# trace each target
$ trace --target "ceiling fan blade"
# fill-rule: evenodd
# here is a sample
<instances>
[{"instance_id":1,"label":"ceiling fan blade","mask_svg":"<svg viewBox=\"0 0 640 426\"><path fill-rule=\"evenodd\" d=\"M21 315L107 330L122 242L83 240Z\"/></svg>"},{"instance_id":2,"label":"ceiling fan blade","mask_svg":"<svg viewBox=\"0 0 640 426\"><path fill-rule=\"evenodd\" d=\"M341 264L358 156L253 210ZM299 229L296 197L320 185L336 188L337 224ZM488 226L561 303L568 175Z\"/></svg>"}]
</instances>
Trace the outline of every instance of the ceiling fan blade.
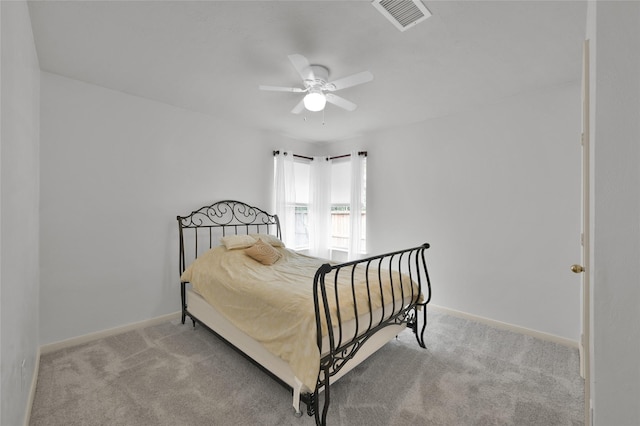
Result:
<instances>
[{"instance_id":1,"label":"ceiling fan blade","mask_svg":"<svg viewBox=\"0 0 640 426\"><path fill-rule=\"evenodd\" d=\"M330 82L326 84L325 89L331 91L335 91L343 89L368 82L373 80L373 76L371 72L367 71L362 72L358 73Z\"/></svg>"},{"instance_id":2,"label":"ceiling fan blade","mask_svg":"<svg viewBox=\"0 0 640 426\"><path fill-rule=\"evenodd\" d=\"M325 95L327 102L329 102L337 106L349 111L354 111L357 107L357 105L343 98L333 94L329 93L325 94Z\"/></svg>"},{"instance_id":3,"label":"ceiling fan blade","mask_svg":"<svg viewBox=\"0 0 640 426\"><path fill-rule=\"evenodd\" d=\"M294 87L271 86L267 85L260 85L259 88L260 90L269 91L275 91L288 92L301 93L306 91L305 89Z\"/></svg>"},{"instance_id":4,"label":"ceiling fan blade","mask_svg":"<svg viewBox=\"0 0 640 426\"><path fill-rule=\"evenodd\" d=\"M299 102L291 111L292 113L297 114L301 113L304 109L304 98L299 101Z\"/></svg>"},{"instance_id":5,"label":"ceiling fan blade","mask_svg":"<svg viewBox=\"0 0 640 426\"><path fill-rule=\"evenodd\" d=\"M305 56L298 54L293 54L288 56L292 64L300 76L303 81L308 80L314 80L315 78L314 74L312 70L309 62Z\"/></svg>"}]
</instances>

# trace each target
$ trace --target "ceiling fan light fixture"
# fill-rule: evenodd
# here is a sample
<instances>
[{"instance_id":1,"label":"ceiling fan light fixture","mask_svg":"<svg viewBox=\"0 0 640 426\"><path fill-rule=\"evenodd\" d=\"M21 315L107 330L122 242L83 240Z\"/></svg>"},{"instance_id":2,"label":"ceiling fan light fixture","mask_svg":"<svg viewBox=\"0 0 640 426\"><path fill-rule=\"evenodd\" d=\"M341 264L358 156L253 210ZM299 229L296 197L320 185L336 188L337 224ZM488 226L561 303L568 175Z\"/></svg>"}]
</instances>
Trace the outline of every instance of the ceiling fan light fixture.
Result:
<instances>
[{"instance_id":1,"label":"ceiling fan light fixture","mask_svg":"<svg viewBox=\"0 0 640 426\"><path fill-rule=\"evenodd\" d=\"M326 104L326 98L322 91L318 89L311 89L309 93L304 97L303 101L306 109L313 112L317 112L323 110Z\"/></svg>"}]
</instances>

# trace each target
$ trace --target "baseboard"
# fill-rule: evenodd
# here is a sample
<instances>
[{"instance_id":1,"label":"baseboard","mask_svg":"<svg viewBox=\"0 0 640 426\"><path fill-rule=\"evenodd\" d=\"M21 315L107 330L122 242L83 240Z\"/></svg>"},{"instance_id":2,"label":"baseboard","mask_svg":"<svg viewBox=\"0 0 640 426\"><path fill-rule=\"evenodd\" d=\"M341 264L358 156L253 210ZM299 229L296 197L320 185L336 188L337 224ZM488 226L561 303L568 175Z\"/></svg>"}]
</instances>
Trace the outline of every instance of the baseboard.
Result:
<instances>
[{"instance_id":1,"label":"baseboard","mask_svg":"<svg viewBox=\"0 0 640 426\"><path fill-rule=\"evenodd\" d=\"M43 345L40 348L40 353L45 354L53 352L61 349L70 347L89 342L106 337L149 326L158 324L178 318L181 316L181 312L175 312L173 313L134 323L105 330L84 335L68 339L61 341Z\"/></svg>"},{"instance_id":2,"label":"baseboard","mask_svg":"<svg viewBox=\"0 0 640 426\"><path fill-rule=\"evenodd\" d=\"M467 319L495 327L534 337L539 339L556 343L569 347L579 349L579 342L559 336L503 322L472 314L436 305L429 304L429 308L451 315Z\"/></svg>"},{"instance_id":3,"label":"baseboard","mask_svg":"<svg viewBox=\"0 0 640 426\"><path fill-rule=\"evenodd\" d=\"M584 339L584 334L581 334L581 337L579 342L578 343L579 354L580 362L580 374L583 379L587 379L587 375L585 370L586 366L585 364Z\"/></svg>"},{"instance_id":4,"label":"baseboard","mask_svg":"<svg viewBox=\"0 0 640 426\"><path fill-rule=\"evenodd\" d=\"M26 412L24 418L24 426L29 426L30 422L30 418L36 391L39 371L40 360L41 350L38 348L36 355L34 369L31 382L28 399L26 407Z\"/></svg>"}]
</instances>

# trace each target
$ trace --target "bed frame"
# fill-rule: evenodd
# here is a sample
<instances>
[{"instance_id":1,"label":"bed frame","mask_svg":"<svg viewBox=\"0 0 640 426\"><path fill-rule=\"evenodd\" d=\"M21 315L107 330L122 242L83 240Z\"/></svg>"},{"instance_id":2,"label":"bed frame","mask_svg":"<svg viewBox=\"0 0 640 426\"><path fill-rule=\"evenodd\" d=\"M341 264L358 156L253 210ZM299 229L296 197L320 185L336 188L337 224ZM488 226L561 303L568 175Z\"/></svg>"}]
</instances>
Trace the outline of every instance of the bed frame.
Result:
<instances>
[{"instance_id":1,"label":"bed frame","mask_svg":"<svg viewBox=\"0 0 640 426\"><path fill-rule=\"evenodd\" d=\"M189 316L194 326L199 323L226 342L293 393L293 405L297 415L301 415L299 401L305 402L309 416L315 416L316 424L325 425L330 401L330 385L356 366L407 327L412 329L420 346L425 349L424 334L427 323L427 306L431 297L431 287L424 255L430 245L425 243L421 246L339 264L324 264L318 269L312 282L313 288L318 348L320 352L320 370L315 389L307 389L295 376L286 362L269 352L259 343L238 329L194 291L185 282L181 282L182 324ZM226 235L238 235L256 233L267 233L281 238L281 231L278 217L239 201L225 200L201 208L185 216L177 216L179 231L179 271L181 275L192 261L205 251L219 245L219 238ZM369 312L355 315L355 319L342 323L339 308L336 316L329 315L327 288L336 285L338 274L350 274L353 287L353 273L356 267L363 267L367 270L378 270L377 279L366 283L368 288L377 287L382 288L383 277L390 280L407 277L417 283L418 291L414 294L393 295L392 300L382 300L382 308L371 311L371 295L369 294ZM321 318L326 318L328 334L322 338L321 327ZM398 271L403 275L380 271L388 271ZM420 315L422 319L422 325L417 324ZM419 293L424 296L418 301Z\"/></svg>"}]
</instances>

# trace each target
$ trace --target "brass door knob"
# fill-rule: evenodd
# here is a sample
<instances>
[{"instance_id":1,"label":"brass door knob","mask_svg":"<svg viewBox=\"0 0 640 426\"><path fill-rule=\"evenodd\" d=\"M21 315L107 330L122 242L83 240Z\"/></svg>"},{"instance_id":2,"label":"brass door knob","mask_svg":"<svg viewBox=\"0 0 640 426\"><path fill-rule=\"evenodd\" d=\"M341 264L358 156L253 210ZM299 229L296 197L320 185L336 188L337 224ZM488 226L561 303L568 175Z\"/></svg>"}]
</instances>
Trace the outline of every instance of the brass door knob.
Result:
<instances>
[{"instance_id":1,"label":"brass door knob","mask_svg":"<svg viewBox=\"0 0 640 426\"><path fill-rule=\"evenodd\" d=\"M578 273L580 273L584 271L584 269L581 265L575 264L570 267L571 271L577 274Z\"/></svg>"}]
</instances>

